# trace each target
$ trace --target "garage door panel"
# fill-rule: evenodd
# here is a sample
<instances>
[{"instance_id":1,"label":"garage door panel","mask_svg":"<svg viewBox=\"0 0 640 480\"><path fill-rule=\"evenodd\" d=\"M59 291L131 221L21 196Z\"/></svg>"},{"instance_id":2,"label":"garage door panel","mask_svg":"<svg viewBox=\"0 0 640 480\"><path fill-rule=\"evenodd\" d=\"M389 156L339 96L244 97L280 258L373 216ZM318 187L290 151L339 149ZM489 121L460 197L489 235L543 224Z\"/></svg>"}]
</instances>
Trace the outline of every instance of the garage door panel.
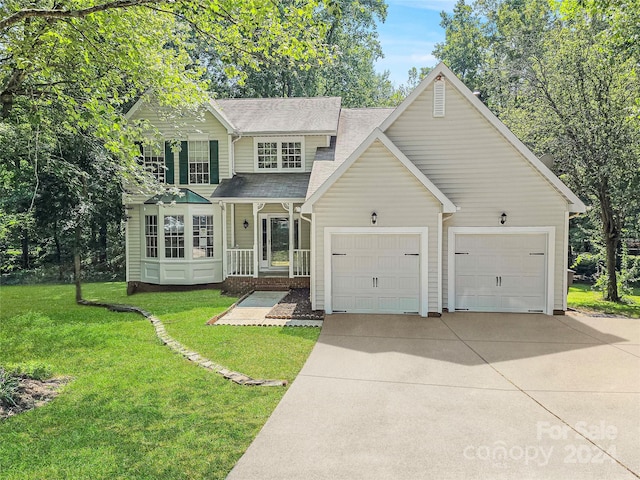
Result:
<instances>
[{"instance_id":1,"label":"garage door panel","mask_svg":"<svg viewBox=\"0 0 640 480\"><path fill-rule=\"evenodd\" d=\"M398 258L398 271L411 274L414 276L419 274L419 270L420 268L418 258L417 256L409 255L404 255Z\"/></svg>"},{"instance_id":2,"label":"garage door panel","mask_svg":"<svg viewBox=\"0 0 640 480\"><path fill-rule=\"evenodd\" d=\"M465 254L455 255L455 308L482 311L502 311L517 312L540 311L545 309L546 301L546 268L547 264L546 249L547 238L545 234L489 234L456 234L456 252Z\"/></svg>"},{"instance_id":3,"label":"garage door panel","mask_svg":"<svg viewBox=\"0 0 640 480\"><path fill-rule=\"evenodd\" d=\"M359 255L357 256L351 256L354 271L363 272L374 272L376 268L377 260L374 256L369 256Z\"/></svg>"},{"instance_id":4,"label":"garage door panel","mask_svg":"<svg viewBox=\"0 0 640 480\"><path fill-rule=\"evenodd\" d=\"M352 257L341 255L334 255L332 259L332 271L335 273L350 273L354 271L354 258Z\"/></svg>"},{"instance_id":5,"label":"garage door panel","mask_svg":"<svg viewBox=\"0 0 640 480\"><path fill-rule=\"evenodd\" d=\"M375 311L376 303L377 299L373 296L356 296L354 304L356 306L352 310L360 312L371 312Z\"/></svg>"},{"instance_id":6,"label":"garage door panel","mask_svg":"<svg viewBox=\"0 0 640 480\"><path fill-rule=\"evenodd\" d=\"M418 312L420 301L420 259L419 254L420 236L415 234L334 234L331 241L332 255L331 273L332 279L332 310L365 313L393 313Z\"/></svg>"},{"instance_id":7,"label":"garage door panel","mask_svg":"<svg viewBox=\"0 0 640 480\"><path fill-rule=\"evenodd\" d=\"M398 256L385 255L381 255L377 257L377 265L376 272L384 271L385 272L396 272L399 270L398 265Z\"/></svg>"}]
</instances>

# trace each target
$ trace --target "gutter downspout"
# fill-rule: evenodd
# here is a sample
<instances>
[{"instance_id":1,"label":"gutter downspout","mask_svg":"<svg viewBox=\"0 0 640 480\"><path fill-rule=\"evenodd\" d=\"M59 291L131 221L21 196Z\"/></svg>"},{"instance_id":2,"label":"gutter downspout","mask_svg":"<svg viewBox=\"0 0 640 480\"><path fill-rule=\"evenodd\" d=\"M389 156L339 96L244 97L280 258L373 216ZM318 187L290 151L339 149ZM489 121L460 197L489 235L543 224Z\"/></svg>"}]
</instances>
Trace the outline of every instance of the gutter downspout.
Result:
<instances>
[{"instance_id":1,"label":"gutter downspout","mask_svg":"<svg viewBox=\"0 0 640 480\"><path fill-rule=\"evenodd\" d=\"M242 138L242 134L238 134L237 138L231 140L230 145L230 168L231 178L236 175L235 166L235 143ZM231 134L230 139L234 136L232 135Z\"/></svg>"},{"instance_id":2,"label":"gutter downspout","mask_svg":"<svg viewBox=\"0 0 640 480\"><path fill-rule=\"evenodd\" d=\"M438 226L438 237L437 241L438 257L438 263L437 267L438 271L438 313L442 314L443 308L443 237L444 223L452 218L454 214L449 214L446 218L441 211L438 215L439 219Z\"/></svg>"}]
</instances>

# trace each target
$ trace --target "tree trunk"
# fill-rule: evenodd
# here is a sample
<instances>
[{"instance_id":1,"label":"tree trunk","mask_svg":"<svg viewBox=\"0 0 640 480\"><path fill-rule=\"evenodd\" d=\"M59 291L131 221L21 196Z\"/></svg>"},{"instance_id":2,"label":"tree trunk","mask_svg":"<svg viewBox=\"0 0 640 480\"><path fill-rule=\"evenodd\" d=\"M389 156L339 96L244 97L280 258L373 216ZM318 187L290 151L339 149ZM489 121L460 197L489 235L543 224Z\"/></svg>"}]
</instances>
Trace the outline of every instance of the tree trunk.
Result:
<instances>
[{"instance_id":1,"label":"tree trunk","mask_svg":"<svg viewBox=\"0 0 640 480\"><path fill-rule=\"evenodd\" d=\"M81 227L79 222L75 229L75 237L74 260L74 268L75 290L75 296L76 302L80 302L82 300L81 281L81 258L80 254L81 242Z\"/></svg>"},{"instance_id":2,"label":"tree trunk","mask_svg":"<svg viewBox=\"0 0 640 480\"><path fill-rule=\"evenodd\" d=\"M600 203L603 234L606 250L607 289L605 296L605 300L616 302L621 301L618 290L616 266L617 266L617 252L620 240L620 234L621 228L613 210L606 185L600 187Z\"/></svg>"},{"instance_id":3,"label":"tree trunk","mask_svg":"<svg viewBox=\"0 0 640 480\"><path fill-rule=\"evenodd\" d=\"M59 237L58 232L58 224L56 220L54 227L54 239L56 250L56 259L58 266L59 276L59 280L62 281L64 277L62 257L62 251Z\"/></svg>"},{"instance_id":4,"label":"tree trunk","mask_svg":"<svg viewBox=\"0 0 640 480\"><path fill-rule=\"evenodd\" d=\"M21 234L21 252L22 250L21 258L22 268L26 270L30 268L29 249L29 236L27 228L23 228Z\"/></svg>"}]
</instances>

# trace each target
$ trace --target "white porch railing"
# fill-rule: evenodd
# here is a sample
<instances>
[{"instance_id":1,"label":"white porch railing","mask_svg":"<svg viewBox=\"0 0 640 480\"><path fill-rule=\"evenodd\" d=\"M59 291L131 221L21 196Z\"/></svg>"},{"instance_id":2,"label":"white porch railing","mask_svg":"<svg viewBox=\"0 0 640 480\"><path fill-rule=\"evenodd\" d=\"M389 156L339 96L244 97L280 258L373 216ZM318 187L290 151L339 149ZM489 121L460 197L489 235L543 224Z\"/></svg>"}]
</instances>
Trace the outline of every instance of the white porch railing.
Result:
<instances>
[{"instance_id":1,"label":"white porch railing","mask_svg":"<svg viewBox=\"0 0 640 480\"><path fill-rule=\"evenodd\" d=\"M310 267L311 263L310 250L294 249L293 254L293 277L306 276L310 276Z\"/></svg>"},{"instance_id":2,"label":"white porch railing","mask_svg":"<svg viewBox=\"0 0 640 480\"><path fill-rule=\"evenodd\" d=\"M228 276L253 276L254 272L253 253L254 255L253 249L227 249L228 260L227 264L228 272Z\"/></svg>"}]
</instances>

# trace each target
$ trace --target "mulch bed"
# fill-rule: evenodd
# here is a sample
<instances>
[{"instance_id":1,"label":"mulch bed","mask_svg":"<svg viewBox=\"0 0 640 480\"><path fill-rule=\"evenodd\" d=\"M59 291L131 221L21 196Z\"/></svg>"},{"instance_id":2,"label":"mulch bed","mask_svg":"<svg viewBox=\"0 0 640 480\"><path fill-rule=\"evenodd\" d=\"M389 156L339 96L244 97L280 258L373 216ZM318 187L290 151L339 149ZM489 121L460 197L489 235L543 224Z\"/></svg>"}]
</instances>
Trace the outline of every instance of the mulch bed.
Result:
<instances>
[{"instance_id":1,"label":"mulch bed","mask_svg":"<svg viewBox=\"0 0 640 480\"><path fill-rule=\"evenodd\" d=\"M59 393L59 389L71 380L68 378L55 378L42 381L32 379L24 378L20 380L17 393L14 400L17 405L4 405L0 404L0 420L3 420L14 415L42 406L53 399Z\"/></svg>"},{"instance_id":2,"label":"mulch bed","mask_svg":"<svg viewBox=\"0 0 640 480\"><path fill-rule=\"evenodd\" d=\"M289 293L277 304L272 309L265 318L274 319L318 320L324 320L324 311L320 310L313 310L311 306L310 295L310 289L291 289Z\"/></svg>"}]
</instances>

